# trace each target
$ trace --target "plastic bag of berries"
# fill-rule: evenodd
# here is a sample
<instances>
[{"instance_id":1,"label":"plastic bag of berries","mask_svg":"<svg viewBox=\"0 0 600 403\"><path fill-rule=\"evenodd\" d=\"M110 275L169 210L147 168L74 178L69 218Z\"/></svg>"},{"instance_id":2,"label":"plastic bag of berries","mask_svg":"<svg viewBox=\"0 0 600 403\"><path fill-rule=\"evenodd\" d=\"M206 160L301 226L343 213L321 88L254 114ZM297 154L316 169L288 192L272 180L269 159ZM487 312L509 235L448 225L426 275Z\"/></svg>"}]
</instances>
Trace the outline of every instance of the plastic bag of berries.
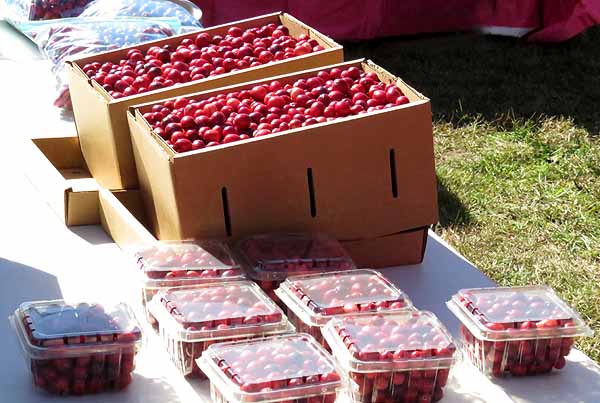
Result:
<instances>
[{"instance_id":1,"label":"plastic bag of berries","mask_svg":"<svg viewBox=\"0 0 600 403\"><path fill-rule=\"evenodd\" d=\"M70 109L70 101L65 66L66 60L118 49L126 46L165 38L177 34L180 28L180 24L177 18L138 18L101 19L91 18L79 18L67 19L45 24L24 24L20 27L28 36L32 37L45 56L50 60L52 72L57 79L57 90L58 94L54 106Z\"/></svg>"},{"instance_id":2,"label":"plastic bag of berries","mask_svg":"<svg viewBox=\"0 0 600 403\"><path fill-rule=\"evenodd\" d=\"M146 246L135 247L133 252L139 271L140 277L142 304L146 312L147 318L151 324L155 325L155 320L147 309L147 305L160 289L191 285L240 280L245 279L245 275L229 249L223 242L211 240L203 241L165 241Z\"/></svg>"},{"instance_id":3,"label":"plastic bag of berries","mask_svg":"<svg viewBox=\"0 0 600 403\"><path fill-rule=\"evenodd\" d=\"M296 334L294 335L272 337L244 342L222 343L210 346L198 361L198 365L206 374L210 381L211 399L214 403L273 403L277 402L294 403L334 403L337 397L346 391L346 383L336 362L309 334Z\"/></svg>"},{"instance_id":4,"label":"plastic bag of berries","mask_svg":"<svg viewBox=\"0 0 600 403\"><path fill-rule=\"evenodd\" d=\"M187 32L196 30L202 28L200 21L202 14L201 10L194 4L186 0L93 0L79 16L84 17L110 18L121 17L175 17L181 22L181 32Z\"/></svg>"},{"instance_id":5,"label":"plastic bag of berries","mask_svg":"<svg viewBox=\"0 0 600 403\"><path fill-rule=\"evenodd\" d=\"M254 235L241 240L236 244L236 252L239 256L250 277L260 285L272 299L279 302L279 298L273 291L290 275L348 270L356 268L350 256L337 240L324 234L286 233L271 233Z\"/></svg>"},{"instance_id":6,"label":"plastic bag of berries","mask_svg":"<svg viewBox=\"0 0 600 403\"><path fill-rule=\"evenodd\" d=\"M174 363L184 376L205 377L198 368L195 361L209 346L215 343L240 340L294 332L295 328L290 324L280 308L269 299L256 284L250 281L238 281L229 283L206 284L160 290L149 304L149 310L157 322L161 338Z\"/></svg>"},{"instance_id":7,"label":"plastic bag of berries","mask_svg":"<svg viewBox=\"0 0 600 403\"><path fill-rule=\"evenodd\" d=\"M107 390L121 390L131 383L135 356L141 344L142 334L138 323L129 307L122 303L107 307L96 303L68 303L62 300L23 302L9 319L16 333L32 376L34 385L53 394L64 395L77 395L97 393Z\"/></svg>"},{"instance_id":8,"label":"plastic bag of berries","mask_svg":"<svg viewBox=\"0 0 600 403\"><path fill-rule=\"evenodd\" d=\"M565 358L569 353L576 339L583 336L590 336L592 332L579 315L563 301L551 288L544 286L528 286L524 287L509 287L462 289L448 301L447 306L462 322L460 333L464 353L475 366L488 376L499 377L507 375L520 376L542 374L564 368L566 364Z\"/></svg>"},{"instance_id":9,"label":"plastic bag of berries","mask_svg":"<svg viewBox=\"0 0 600 403\"><path fill-rule=\"evenodd\" d=\"M359 314L334 318L324 327L323 334L331 348L334 356L352 382L350 390L353 402L364 403L391 401L401 403L421 402L425 403L439 401L443 396L443 389L447 383L451 368L459 356L452 338L446 329L432 313L424 311L413 311L398 313Z\"/></svg>"},{"instance_id":10,"label":"plastic bag of berries","mask_svg":"<svg viewBox=\"0 0 600 403\"><path fill-rule=\"evenodd\" d=\"M329 348L322 334L322 329L332 318L362 312L398 312L415 310L411 301L405 293L396 287L379 272L368 269L359 269L347 271L288 277L275 292L285 306L289 319L300 332L305 332L312 335L325 347Z\"/></svg>"},{"instance_id":11,"label":"plastic bag of berries","mask_svg":"<svg viewBox=\"0 0 600 403\"><path fill-rule=\"evenodd\" d=\"M12 22L31 21L49 20L76 17L80 15L92 0L1 0L1 5L4 13Z\"/></svg>"}]
</instances>

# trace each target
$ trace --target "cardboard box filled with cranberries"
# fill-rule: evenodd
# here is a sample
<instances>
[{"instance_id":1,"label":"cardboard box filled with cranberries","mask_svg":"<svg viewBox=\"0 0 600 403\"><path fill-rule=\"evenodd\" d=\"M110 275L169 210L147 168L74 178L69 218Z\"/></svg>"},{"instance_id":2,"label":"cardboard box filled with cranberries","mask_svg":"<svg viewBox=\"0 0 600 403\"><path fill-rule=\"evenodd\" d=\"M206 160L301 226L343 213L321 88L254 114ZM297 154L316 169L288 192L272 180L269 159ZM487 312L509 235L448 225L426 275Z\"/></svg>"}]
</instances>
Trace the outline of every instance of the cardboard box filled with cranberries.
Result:
<instances>
[{"instance_id":1,"label":"cardboard box filled with cranberries","mask_svg":"<svg viewBox=\"0 0 600 403\"><path fill-rule=\"evenodd\" d=\"M402 403L422 402L426 403L438 401L443 397L443 389L447 383L450 371L459 354L453 341L447 330L432 313L424 311L411 311L398 313L358 314L334 318L323 328L323 335L331 347L334 356L352 382L350 389L352 401L358 403L385 402L390 401Z\"/></svg>"},{"instance_id":2,"label":"cardboard box filled with cranberries","mask_svg":"<svg viewBox=\"0 0 600 403\"><path fill-rule=\"evenodd\" d=\"M133 253L139 269L141 289L142 304L145 310L147 318L151 324L156 325L155 321L147 309L147 305L160 289L182 286L227 281L241 280L246 277L240 266L235 260L226 244L215 240L205 240L203 241L172 241L158 242L152 245L133 248Z\"/></svg>"},{"instance_id":3,"label":"cardboard box filled with cranberries","mask_svg":"<svg viewBox=\"0 0 600 403\"><path fill-rule=\"evenodd\" d=\"M328 348L321 330L332 318L359 312L394 312L411 311L415 309L407 295L397 288L378 272L366 269L359 269L339 272L289 277L275 292L285 306L290 320L300 332L308 333Z\"/></svg>"},{"instance_id":4,"label":"cardboard box filled with cranberries","mask_svg":"<svg viewBox=\"0 0 600 403\"><path fill-rule=\"evenodd\" d=\"M447 304L449 308L462 322L460 333L465 354L486 375L496 377L508 375L519 376L548 373L554 369L563 369L566 364L565 356L569 354L576 338L591 335L591 330L577 313L562 301L551 288L543 286L528 286L524 287L510 287L467 289L460 290Z\"/></svg>"},{"instance_id":5,"label":"cardboard box filled with cranberries","mask_svg":"<svg viewBox=\"0 0 600 403\"><path fill-rule=\"evenodd\" d=\"M238 281L236 282L197 285L160 290L149 304L150 313L157 320L160 335L173 361L182 374L197 377L205 377L194 362L211 344L294 332L295 330L279 307L273 303L255 283L248 281Z\"/></svg>"},{"instance_id":6,"label":"cardboard box filled with cranberries","mask_svg":"<svg viewBox=\"0 0 600 403\"><path fill-rule=\"evenodd\" d=\"M253 280L275 301L279 303L279 298L273 291L290 275L348 270L356 268L355 264L338 241L324 234L273 233L254 235L240 240L235 247L235 251L249 276Z\"/></svg>"},{"instance_id":7,"label":"cardboard box filled with cranberries","mask_svg":"<svg viewBox=\"0 0 600 403\"><path fill-rule=\"evenodd\" d=\"M69 87L82 151L91 172L102 186L111 189L135 188L137 181L126 115L127 108L134 105L287 73L344 61L342 47L329 38L285 13L275 13L205 29L199 31L89 56L68 62Z\"/></svg>"},{"instance_id":8,"label":"cardboard box filled with cranberries","mask_svg":"<svg viewBox=\"0 0 600 403\"><path fill-rule=\"evenodd\" d=\"M335 65L132 107L128 115L141 190L152 230L159 239L214 238L236 241L252 234L276 232L325 232L337 239L359 244L384 238L394 238L394 242L386 243L386 254L379 250L378 257L360 250L358 265L367 265L372 257L378 267L421 262L424 250L424 234L428 226L437 221L437 205L432 136L431 114L429 100L380 67L368 61L359 60ZM415 230L420 236L408 239Z\"/></svg>"},{"instance_id":9,"label":"cardboard box filled with cranberries","mask_svg":"<svg viewBox=\"0 0 600 403\"><path fill-rule=\"evenodd\" d=\"M334 403L337 396L342 394L346 389L345 382L335 361L309 334L297 334L287 336L273 337L245 342L216 344L210 347L198 361L198 365L206 374L210 381L211 399L216 403L268 402L313 403Z\"/></svg>"},{"instance_id":10,"label":"cardboard box filled with cranberries","mask_svg":"<svg viewBox=\"0 0 600 403\"><path fill-rule=\"evenodd\" d=\"M109 307L94 303L84 303L70 304L60 300L22 303L10 318L36 386L51 393L61 395L76 395L91 394L109 390L121 390L131 383L135 356L141 344L142 334L138 323L129 307L123 303Z\"/></svg>"}]
</instances>

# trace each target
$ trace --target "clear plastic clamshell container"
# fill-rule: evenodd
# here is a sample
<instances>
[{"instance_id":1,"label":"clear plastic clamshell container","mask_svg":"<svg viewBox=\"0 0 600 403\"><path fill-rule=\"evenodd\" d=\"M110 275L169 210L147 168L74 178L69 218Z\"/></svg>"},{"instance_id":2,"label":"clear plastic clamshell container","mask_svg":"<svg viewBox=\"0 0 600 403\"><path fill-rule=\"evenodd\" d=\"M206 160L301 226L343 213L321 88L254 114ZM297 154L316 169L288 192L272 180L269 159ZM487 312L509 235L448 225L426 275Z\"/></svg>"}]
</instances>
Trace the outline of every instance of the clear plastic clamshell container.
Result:
<instances>
[{"instance_id":1,"label":"clear plastic clamshell container","mask_svg":"<svg viewBox=\"0 0 600 403\"><path fill-rule=\"evenodd\" d=\"M464 351L474 365L487 375L498 377L510 374L516 376L533 375L547 373L553 369L562 369L566 364L565 356L569 353L576 337L591 335L591 330L577 313L564 303L551 288L544 286L527 286L525 287L509 287L462 289L447 302L447 306L462 322L460 333Z\"/></svg>"},{"instance_id":2,"label":"clear plastic clamshell container","mask_svg":"<svg viewBox=\"0 0 600 403\"><path fill-rule=\"evenodd\" d=\"M196 241L167 241L159 242L151 246L138 247L134 253L141 276L142 288L142 303L144 307L160 289L180 286L227 281L241 280L246 277L240 266L236 261L228 247L222 242L214 240ZM146 309L147 319L154 325L155 321Z\"/></svg>"},{"instance_id":3,"label":"clear plastic clamshell container","mask_svg":"<svg viewBox=\"0 0 600 403\"><path fill-rule=\"evenodd\" d=\"M249 280L228 283L206 284L160 290L149 304L150 313L157 319L160 334L172 360L183 374L198 377L205 377L194 362L212 344L219 342L239 340L276 334L291 333L295 331L279 307L269 299L257 285Z\"/></svg>"},{"instance_id":4,"label":"clear plastic clamshell container","mask_svg":"<svg viewBox=\"0 0 600 403\"><path fill-rule=\"evenodd\" d=\"M334 356L348 376L353 381L350 389L352 401L364 403L393 401L398 403L411 402L432 402L440 400L443 396L443 389L447 382L451 368L459 355L451 336L434 314L423 310L398 313L360 314L332 319L323 329L323 333L331 348Z\"/></svg>"},{"instance_id":5,"label":"clear plastic clamshell container","mask_svg":"<svg viewBox=\"0 0 600 403\"><path fill-rule=\"evenodd\" d=\"M368 269L358 269L341 272L325 273L290 277L275 291L285 306L290 320L299 331L309 333L322 343L324 347L328 347L321 333L321 328L333 317L361 312L376 312L414 310L413 305L407 295L396 287L379 272Z\"/></svg>"},{"instance_id":6,"label":"clear plastic clamshell container","mask_svg":"<svg viewBox=\"0 0 600 403\"><path fill-rule=\"evenodd\" d=\"M349 255L337 240L323 234L283 233L273 233L250 236L238 242L236 246L236 251L244 263L250 277L258 283L273 300L279 301L273 290L290 275L336 271L352 269L356 267Z\"/></svg>"},{"instance_id":7,"label":"clear plastic clamshell container","mask_svg":"<svg viewBox=\"0 0 600 403\"><path fill-rule=\"evenodd\" d=\"M142 336L139 324L128 306L123 303L109 307L91 303L82 303L70 304L62 300L28 302L21 304L10 318L31 370L33 379L35 385L51 393L62 395L79 395L124 388L131 382L135 356L140 345Z\"/></svg>"},{"instance_id":8,"label":"clear plastic clamshell container","mask_svg":"<svg viewBox=\"0 0 600 403\"><path fill-rule=\"evenodd\" d=\"M197 362L210 380L211 397L214 403L240 403L244 402L261 403L273 402L300 403L334 403L338 394L345 391L344 382L335 361L310 335L304 334L287 335L243 342L218 344L210 347Z\"/></svg>"}]
</instances>

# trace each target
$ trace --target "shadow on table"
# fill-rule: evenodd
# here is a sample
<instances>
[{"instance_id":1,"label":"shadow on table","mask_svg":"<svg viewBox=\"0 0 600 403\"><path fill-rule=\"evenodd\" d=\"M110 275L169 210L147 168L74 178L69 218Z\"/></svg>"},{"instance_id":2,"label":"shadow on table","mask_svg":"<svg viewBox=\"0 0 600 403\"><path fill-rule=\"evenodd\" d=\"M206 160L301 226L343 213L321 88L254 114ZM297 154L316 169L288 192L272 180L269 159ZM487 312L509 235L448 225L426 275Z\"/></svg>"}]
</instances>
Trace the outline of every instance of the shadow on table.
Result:
<instances>
[{"instance_id":1,"label":"shadow on table","mask_svg":"<svg viewBox=\"0 0 600 403\"><path fill-rule=\"evenodd\" d=\"M63 296L56 277L43 271L20 263L0 258L0 274L3 278L0 282L0 339L3 345L2 350L3 355L0 367L0 378L4 382L15 378L15 366L23 363L19 344L9 323L8 318L21 303L29 301L59 299Z\"/></svg>"},{"instance_id":2,"label":"shadow on table","mask_svg":"<svg viewBox=\"0 0 600 403\"><path fill-rule=\"evenodd\" d=\"M107 235L105 231L100 226L96 225L85 225L81 226L74 226L68 227L70 231L77 235L82 239L93 245L109 244L114 242L111 237Z\"/></svg>"},{"instance_id":3,"label":"shadow on table","mask_svg":"<svg viewBox=\"0 0 600 403\"><path fill-rule=\"evenodd\" d=\"M531 399L535 396L531 390L539 390L544 402L595 403L600 402L600 368L590 360L581 361L568 358L566 367L561 371L554 371L549 374L534 377L494 379L494 383L503 388L510 396L517 398L519 402L539 402Z\"/></svg>"}]
</instances>

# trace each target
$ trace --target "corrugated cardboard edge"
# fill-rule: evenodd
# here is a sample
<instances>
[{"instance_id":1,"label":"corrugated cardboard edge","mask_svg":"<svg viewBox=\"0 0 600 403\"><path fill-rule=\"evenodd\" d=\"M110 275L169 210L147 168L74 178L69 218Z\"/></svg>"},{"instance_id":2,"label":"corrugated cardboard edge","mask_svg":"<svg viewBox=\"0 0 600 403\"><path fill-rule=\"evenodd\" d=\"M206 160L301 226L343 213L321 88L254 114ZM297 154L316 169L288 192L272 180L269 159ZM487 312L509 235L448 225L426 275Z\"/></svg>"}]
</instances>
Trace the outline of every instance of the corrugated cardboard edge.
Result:
<instances>
[{"instance_id":1,"label":"corrugated cardboard edge","mask_svg":"<svg viewBox=\"0 0 600 403\"><path fill-rule=\"evenodd\" d=\"M133 246L151 244L156 242L156 238L153 236L121 201L122 200L132 206L138 206L131 209L137 210L139 215L142 210L138 191L134 190L115 191L115 193L105 189L100 189L99 194L99 209L100 223L103 228L122 249L127 249ZM120 194L121 200L116 196Z\"/></svg>"}]
</instances>

